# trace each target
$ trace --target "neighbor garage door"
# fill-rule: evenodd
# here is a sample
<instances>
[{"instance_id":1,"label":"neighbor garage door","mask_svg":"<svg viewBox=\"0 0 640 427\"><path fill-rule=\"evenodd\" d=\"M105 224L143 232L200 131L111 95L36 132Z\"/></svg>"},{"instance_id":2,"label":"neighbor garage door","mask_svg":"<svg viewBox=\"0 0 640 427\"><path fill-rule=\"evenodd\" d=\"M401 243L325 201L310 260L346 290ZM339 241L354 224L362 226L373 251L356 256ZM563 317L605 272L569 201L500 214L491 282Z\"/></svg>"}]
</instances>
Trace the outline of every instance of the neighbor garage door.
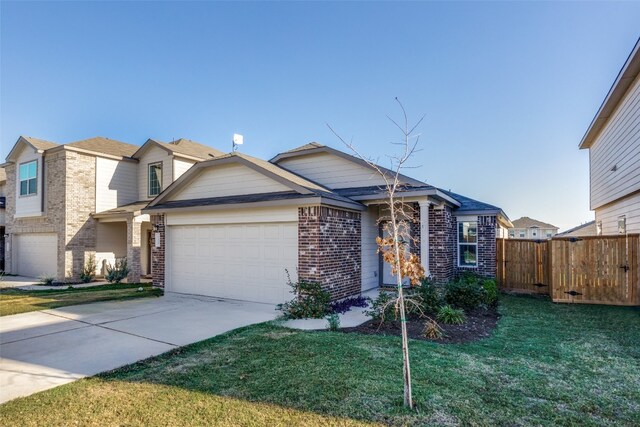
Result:
<instances>
[{"instance_id":1,"label":"neighbor garage door","mask_svg":"<svg viewBox=\"0 0 640 427\"><path fill-rule=\"evenodd\" d=\"M37 277L45 275L55 277L57 276L57 234L32 233L26 234L14 235L13 241L15 253L17 256L14 266L17 266L17 274L30 277Z\"/></svg>"},{"instance_id":2,"label":"neighbor garage door","mask_svg":"<svg viewBox=\"0 0 640 427\"><path fill-rule=\"evenodd\" d=\"M295 277L297 262L297 223L254 223L187 226L168 226L167 271L169 277L167 291L269 303L280 303L290 299L289 288L286 284L286 268Z\"/></svg>"}]
</instances>

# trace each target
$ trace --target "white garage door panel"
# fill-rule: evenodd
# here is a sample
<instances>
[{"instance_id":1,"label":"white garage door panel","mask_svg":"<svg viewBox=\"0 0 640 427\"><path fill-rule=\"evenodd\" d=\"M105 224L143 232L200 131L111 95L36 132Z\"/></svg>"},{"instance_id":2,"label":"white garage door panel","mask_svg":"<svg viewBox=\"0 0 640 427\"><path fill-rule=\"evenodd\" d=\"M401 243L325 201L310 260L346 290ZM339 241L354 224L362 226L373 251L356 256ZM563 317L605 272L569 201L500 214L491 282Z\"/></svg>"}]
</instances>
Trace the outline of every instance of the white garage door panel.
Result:
<instances>
[{"instance_id":1,"label":"white garage door panel","mask_svg":"<svg viewBox=\"0 0 640 427\"><path fill-rule=\"evenodd\" d=\"M30 233L31 234L22 234L14 236L14 241L17 257L17 274L30 277L37 277L45 275L55 277L57 276L57 234Z\"/></svg>"},{"instance_id":2,"label":"white garage door panel","mask_svg":"<svg viewBox=\"0 0 640 427\"><path fill-rule=\"evenodd\" d=\"M280 303L290 299L289 289L285 269L295 278L297 263L297 223L258 223L254 224L231 224L188 226L169 226L168 268L170 279L167 285L168 291L270 303Z\"/></svg>"}]
</instances>

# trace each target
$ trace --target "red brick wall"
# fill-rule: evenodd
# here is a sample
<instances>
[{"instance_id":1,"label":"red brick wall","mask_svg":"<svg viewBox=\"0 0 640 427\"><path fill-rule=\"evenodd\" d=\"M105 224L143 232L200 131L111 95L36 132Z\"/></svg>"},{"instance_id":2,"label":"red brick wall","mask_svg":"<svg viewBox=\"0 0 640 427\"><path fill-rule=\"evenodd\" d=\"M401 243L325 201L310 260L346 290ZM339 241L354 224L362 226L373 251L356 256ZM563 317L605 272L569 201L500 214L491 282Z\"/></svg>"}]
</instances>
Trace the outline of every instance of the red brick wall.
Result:
<instances>
[{"instance_id":1,"label":"red brick wall","mask_svg":"<svg viewBox=\"0 0 640 427\"><path fill-rule=\"evenodd\" d=\"M154 286L164 288L165 282L165 228L164 215L151 215L151 223L152 227L151 240L152 272L152 281ZM159 247L156 247L156 233L159 233Z\"/></svg>"},{"instance_id":2,"label":"red brick wall","mask_svg":"<svg viewBox=\"0 0 640 427\"><path fill-rule=\"evenodd\" d=\"M361 287L361 213L322 206L312 206L298 208L299 223L298 228L298 278L321 283L324 289L331 293L333 300L360 293Z\"/></svg>"},{"instance_id":3,"label":"red brick wall","mask_svg":"<svg viewBox=\"0 0 640 427\"><path fill-rule=\"evenodd\" d=\"M444 283L452 279L454 275L454 268L456 261L457 248L456 247L457 240L455 232L456 220L452 212L451 208L447 206L441 207L429 206L429 241L430 249L429 256L430 272L435 282L440 283Z\"/></svg>"}]
</instances>

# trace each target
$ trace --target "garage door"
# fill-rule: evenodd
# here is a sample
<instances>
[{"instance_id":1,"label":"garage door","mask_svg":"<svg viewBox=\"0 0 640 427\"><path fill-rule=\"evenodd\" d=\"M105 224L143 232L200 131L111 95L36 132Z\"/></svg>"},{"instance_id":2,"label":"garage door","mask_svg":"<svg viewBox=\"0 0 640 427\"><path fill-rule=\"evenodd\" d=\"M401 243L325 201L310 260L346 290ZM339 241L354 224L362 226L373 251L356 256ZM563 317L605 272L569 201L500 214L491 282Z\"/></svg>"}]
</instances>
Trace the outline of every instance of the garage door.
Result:
<instances>
[{"instance_id":1,"label":"garage door","mask_svg":"<svg viewBox=\"0 0 640 427\"><path fill-rule=\"evenodd\" d=\"M15 251L17 258L15 266L17 265L17 274L30 277L38 277L44 275L55 277L57 276L57 234L52 234L35 233L31 234L25 234L15 235L13 240Z\"/></svg>"},{"instance_id":2,"label":"garage door","mask_svg":"<svg viewBox=\"0 0 640 427\"><path fill-rule=\"evenodd\" d=\"M297 262L297 223L257 223L192 226L168 226L169 239L167 267L169 279L167 286L168 291L269 303L281 303L291 298L290 289L286 284L286 268L295 277Z\"/></svg>"}]
</instances>

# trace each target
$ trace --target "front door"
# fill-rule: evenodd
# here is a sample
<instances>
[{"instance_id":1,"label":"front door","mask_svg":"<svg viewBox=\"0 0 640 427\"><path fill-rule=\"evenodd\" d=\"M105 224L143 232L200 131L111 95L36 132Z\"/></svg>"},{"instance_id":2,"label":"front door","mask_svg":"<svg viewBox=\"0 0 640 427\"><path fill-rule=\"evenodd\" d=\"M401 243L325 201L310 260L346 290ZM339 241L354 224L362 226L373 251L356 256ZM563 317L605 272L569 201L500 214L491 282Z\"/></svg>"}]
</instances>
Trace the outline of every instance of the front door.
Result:
<instances>
[{"instance_id":1,"label":"front door","mask_svg":"<svg viewBox=\"0 0 640 427\"><path fill-rule=\"evenodd\" d=\"M397 285L397 280L396 276L392 274L392 268L390 264L382 260L382 254L379 254L379 260L382 265L381 286L389 287L387 286L396 287ZM390 235L385 229L384 224L381 224L379 234L381 237ZM409 255L411 244L409 238L408 241L402 243L405 247L405 253ZM403 286L408 287L410 283L408 278L403 279ZM407 232L410 237L410 228Z\"/></svg>"}]
</instances>

